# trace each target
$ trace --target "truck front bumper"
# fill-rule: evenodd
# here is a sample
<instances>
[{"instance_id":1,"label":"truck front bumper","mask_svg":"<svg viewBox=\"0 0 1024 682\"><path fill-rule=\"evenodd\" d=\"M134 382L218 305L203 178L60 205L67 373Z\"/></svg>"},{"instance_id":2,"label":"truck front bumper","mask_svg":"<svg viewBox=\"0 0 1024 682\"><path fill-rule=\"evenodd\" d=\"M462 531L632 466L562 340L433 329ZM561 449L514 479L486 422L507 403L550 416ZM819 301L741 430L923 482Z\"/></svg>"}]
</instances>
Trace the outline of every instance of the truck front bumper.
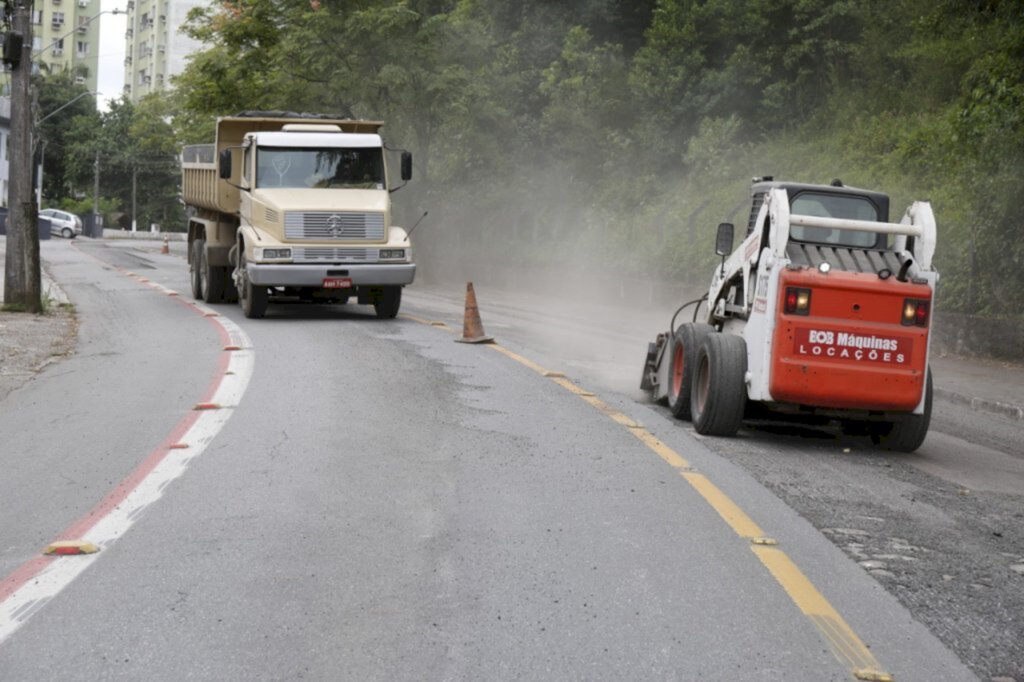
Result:
<instances>
[{"instance_id":1,"label":"truck front bumper","mask_svg":"<svg viewBox=\"0 0 1024 682\"><path fill-rule=\"evenodd\" d=\"M413 283L416 267L413 263L343 265L269 264L247 263L246 268L250 280L253 284L263 286L321 287L325 278L334 277L346 277L351 278L353 286L381 286L404 285Z\"/></svg>"}]
</instances>

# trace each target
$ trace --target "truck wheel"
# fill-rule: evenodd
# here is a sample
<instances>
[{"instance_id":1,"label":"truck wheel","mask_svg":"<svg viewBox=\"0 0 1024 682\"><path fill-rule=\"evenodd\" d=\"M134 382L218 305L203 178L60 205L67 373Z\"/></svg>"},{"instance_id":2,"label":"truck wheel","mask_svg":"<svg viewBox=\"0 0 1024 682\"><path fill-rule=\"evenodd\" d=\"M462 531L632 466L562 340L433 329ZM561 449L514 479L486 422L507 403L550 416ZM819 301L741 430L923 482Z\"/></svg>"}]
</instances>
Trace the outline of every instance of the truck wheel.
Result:
<instances>
[{"instance_id":1,"label":"truck wheel","mask_svg":"<svg viewBox=\"0 0 1024 682\"><path fill-rule=\"evenodd\" d=\"M239 293L232 277L232 267L221 267L224 285L223 286L223 299L225 302L232 303L238 302L239 298Z\"/></svg>"},{"instance_id":2,"label":"truck wheel","mask_svg":"<svg viewBox=\"0 0 1024 682\"><path fill-rule=\"evenodd\" d=\"M742 337L724 333L709 333L696 351L696 363L691 386L691 412L695 430L702 435L729 436L735 435L742 422L746 401L745 377L747 366L746 346Z\"/></svg>"},{"instance_id":3,"label":"truck wheel","mask_svg":"<svg viewBox=\"0 0 1024 682\"><path fill-rule=\"evenodd\" d=\"M912 415L905 419L881 425L879 436L879 443L887 449L904 452L913 452L923 444L929 429L932 409L932 375L929 367L926 377L924 413L920 415Z\"/></svg>"},{"instance_id":4,"label":"truck wheel","mask_svg":"<svg viewBox=\"0 0 1024 682\"><path fill-rule=\"evenodd\" d=\"M677 419L691 420L691 397L693 373L696 366L696 358L697 350L705 338L714 331L710 325L700 323L685 323L677 329L673 339L668 378L667 396L669 409Z\"/></svg>"},{"instance_id":5,"label":"truck wheel","mask_svg":"<svg viewBox=\"0 0 1024 682\"><path fill-rule=\"evenodd\" d=\"M264 316L268 303L269 296L267 287L254 285L249 278L245 266L245 262L243 258L243 270L242 274L243 286L240 292L240 301L243 312L246 317L252 319L261 318Z\"/></svg>"},{"instance_id":6,"label":"truck wheel","mask_svg":"<svg viewBox=\"0 0 1024 682\"><path fill-rule=\"evenodd\" d=\"M202 280L200 275L202 258L201 254L205 251L204 247L206 243L201 239L195 239L192 244L192 249L189 267L191 287L192 293L195 300L203 299L203 293Z\"/></svg>"},{"instance_id":7,"label":"truck wheel","mask_svg":"<svg viewBox=\"0 0 1024 682\"><path fill-rule=\"evenodd\" d=\"M225 268L211 267L209 264L207 255L204 247L202 254L200 271L202 283L203 296L203 300L208 303L219 303L223 298L224 290Z\"/></svg>"},{"instance_id":8,"label":"truck wheel","mask_svg":"<svg viewBox=\"0 0 1024 682\"><path fill-rule=\"evenodd\" d=\"M402 287L398 286L384 286L373 303L377 318L382 319L391 319L396 317L400 308Z\"/></svg>"}]
</instances>

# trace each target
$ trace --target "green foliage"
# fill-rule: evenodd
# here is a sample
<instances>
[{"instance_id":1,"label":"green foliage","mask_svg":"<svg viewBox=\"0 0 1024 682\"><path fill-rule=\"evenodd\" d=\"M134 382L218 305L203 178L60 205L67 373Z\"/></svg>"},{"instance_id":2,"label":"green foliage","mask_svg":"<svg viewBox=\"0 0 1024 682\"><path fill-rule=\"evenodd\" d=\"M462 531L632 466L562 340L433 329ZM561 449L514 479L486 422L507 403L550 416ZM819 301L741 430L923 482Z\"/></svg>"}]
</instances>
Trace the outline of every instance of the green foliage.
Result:
<instances>
[{"instance_id":1,"label":"green foliage","mask_svg":"<svg viewBox=\"0 0 1024 682\"><path fill-rule=\"evenodd\" d=\"M37 99L36 157L42 156L44 169L42 194L47 199L55 202L73 194L75 187L65 160L70 149L76 143L73 131L93 129L98 126L99 120L94 97L89 94L88 87L75 83L75 74L70 71L39 75L35 80Z\"/></svg>"},{"instance_id":2,"label":"green foliage","mask_svg":"<svg viewBox=\"0 0 1024 682\"><path fill-rule=\"evenodd\" d=\"M136 105L126 98L111 102L108 110L93 118L79 117L70 122L65 134L66 148L62 161L69 191L60 197L62 204L75 204L81 213L91 212L97 168L99 175L101 199L100 206L107 227L130 227L133 214L140 229L148 229L149 223L157 223L169 231L184 230L184 212L178 199L180 172L178 157L179 145L173 129L167 121L173 110L170 98L154 94Z\"/></svg>"},{"instance_id":3,"label":"green foliage","mask_svg":"<svg viewBox=\"0 0 1024 682\"><path fill-rule=\"evenodd\" d=\"M433 233L422 232L421 255L455 255L465 262L563 268L567 265L703 284L713 263L713 226L722 219L745 225L751 175L767 175L814 183L836 179L890 193L895 218L913 199L931 199L938 219L942 307L1002 314L1024 314L1024 241L1017 238L1024 172L1024 26L1017 1L903 0L575 0L564 2L481 0L235 0L193 10L188 31L207 45L176 80L175 100L156 108L173 116L173 137L180 143L212 140L213 118L245 109L291 109L386 119L388 140L417 153L417 182L395 196L401 210L416 217L415 205L430 207ZM108 125L155 155L167 154L170 134L151 114L147 122L123 127L115 114Z\"/></svg>"}]
</instances>

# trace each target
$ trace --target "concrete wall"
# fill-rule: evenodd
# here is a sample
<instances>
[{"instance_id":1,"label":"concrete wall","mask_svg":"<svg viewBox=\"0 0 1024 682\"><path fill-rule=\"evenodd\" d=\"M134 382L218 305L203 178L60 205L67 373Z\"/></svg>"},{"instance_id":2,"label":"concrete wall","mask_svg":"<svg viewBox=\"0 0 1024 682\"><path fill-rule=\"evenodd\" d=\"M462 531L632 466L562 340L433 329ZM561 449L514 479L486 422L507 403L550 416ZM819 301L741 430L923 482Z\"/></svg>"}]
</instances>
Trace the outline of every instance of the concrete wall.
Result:
<instances>
[{"instance_id":1,"label":"concrete wall","mask_svg":"<svg viewBox=\"0 0 1024 682\"><path fill-rule=\"evenodd\" d=\"M936 314L932 342L933 352L948 353L969 357L981 357L1020 362L1024 360L1024 318L1000 317L983 317L949 312L943 313L940 309Z\"/></svg>"}]
</instances>

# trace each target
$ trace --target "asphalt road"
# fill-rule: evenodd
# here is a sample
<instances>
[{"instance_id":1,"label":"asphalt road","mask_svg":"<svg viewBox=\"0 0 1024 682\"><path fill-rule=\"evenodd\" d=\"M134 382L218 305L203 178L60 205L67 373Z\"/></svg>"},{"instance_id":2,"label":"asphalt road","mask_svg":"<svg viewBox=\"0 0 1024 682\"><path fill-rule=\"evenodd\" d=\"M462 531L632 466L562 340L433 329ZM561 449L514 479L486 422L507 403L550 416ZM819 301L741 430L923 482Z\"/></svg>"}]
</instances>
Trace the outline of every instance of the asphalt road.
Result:
<instances>
[{"instance_id":1,"label":"asphalt road","mask_svg":"<svg viewBox=\"0 0 1024 682\"><path fill-rule=\"evenodd\" d=\"M960 680L982 675L1018 674L1008 663L985 669L965 651L990 645L984 637L1002 624L1007 636L988 647L1012 653L1021 611L973 610L936 620L918 603L962 589L968 610L984 595L1000 607L1013 608L1011 589L998 579L979 580L977 566L995 567L998 546L987 535L995 518L1019 525L1019 495L970 491L903 459L860 450L861 445L764 426L729 440L702 439L619 382L639 374L635 337L647 332L608 318L577 321L559 313L482 307L489 332L517 356L452 342L461 317L457 296L408 291L402 320L376 321L367 307L274 307L266 320L244 320L235 306L218 306L219 319L165 290L188 291L182 261L130 245L86 242L47 255L81 317L79 352L0 401L4 470L0 487L0 636L0 668L4 679L739 679L850 680L855 668L874 667L902 680ZM61 558L38 569L38 550L70 529L109 529L129 506L118 531L107 531L97 555ZM153 476L178 463L139 507L134 493L115 505L102 505L124 480L146 486L133 472L155 458ZM228 396L195 442L183 425L198 402ZM952 578L924 590L917 567L949 562ZM34 589L45 595L6 612L5 607ZM11 594L2 592L11 575L32 576ZM1008 524L1001 534L1020 554L1021 544ZM855 552L885 563L865 570ZM754 545L752 528L779 544ZM564 371L570 381L543 375L542 368ZM949 538L919 534L930 523ZM580 333L589 341L583 351L572 340ZM89 514L108 515L93 528Z\"/></svg>"}]
</instances>

